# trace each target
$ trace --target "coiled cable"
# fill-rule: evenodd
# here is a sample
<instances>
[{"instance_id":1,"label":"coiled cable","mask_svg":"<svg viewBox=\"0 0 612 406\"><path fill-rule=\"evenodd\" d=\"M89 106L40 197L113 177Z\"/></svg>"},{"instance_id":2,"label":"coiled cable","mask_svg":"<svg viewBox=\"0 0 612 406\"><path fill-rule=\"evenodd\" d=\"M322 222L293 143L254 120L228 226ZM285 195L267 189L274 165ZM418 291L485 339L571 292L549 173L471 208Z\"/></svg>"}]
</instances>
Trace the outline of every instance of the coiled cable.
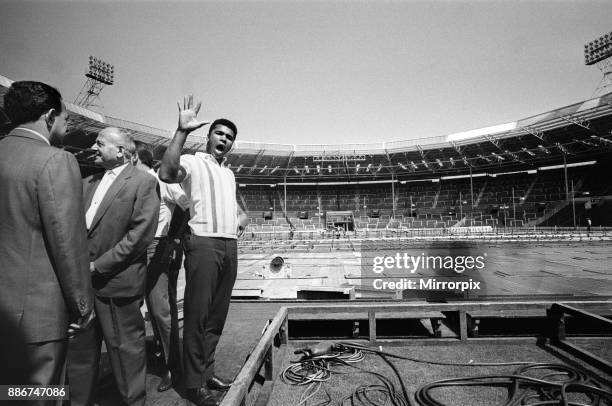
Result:
<instances>
[{"instance_id":1,"label":"coiled cable","mask_svg":"<svg viewBox=\"0 0 612 406\"><path fill-rule=\"evenodd\" d=\"M333 366L342 365L356 369L358 374L368 374L376 378L379 382L360 386L350 394L342 398L335 404L339 406L382 406L390 404L394 406L412 406L410 398L400 373L389 358L393 358L434 365L453 366L507 366L520 365L511 375L499 374L455 378L439 380L422 386L415 392L415 401L422 406L447 406L435 399L432 393L435 389L455 387L495 387L508 389L508 393L503 406L612 406L612 392L604 390L598 382L589 378L585 373L565 365L550 363L516 362L482 363L473 362L461 363L433 361L414 358L391 353L356 343L343 342L329 346L323 351L300 351L306 355L299 361L294 362L281 372L281 379L286 383L292 385L309 385L301 396L298 406L306 405L321 389L323 383L329 380L332 374L349 374L345 371L333 370ZM376 354L392 369L400 384L401 392L390 379L383 375L356 365L365 358L365 353ZM322 406L334 404L331 396L325 390L327 398L314 406ZM570 394L588 399L589 404L569 398ZM539 377L529 376L537 371L542 373Z\"/></svg>"}]
</instances>

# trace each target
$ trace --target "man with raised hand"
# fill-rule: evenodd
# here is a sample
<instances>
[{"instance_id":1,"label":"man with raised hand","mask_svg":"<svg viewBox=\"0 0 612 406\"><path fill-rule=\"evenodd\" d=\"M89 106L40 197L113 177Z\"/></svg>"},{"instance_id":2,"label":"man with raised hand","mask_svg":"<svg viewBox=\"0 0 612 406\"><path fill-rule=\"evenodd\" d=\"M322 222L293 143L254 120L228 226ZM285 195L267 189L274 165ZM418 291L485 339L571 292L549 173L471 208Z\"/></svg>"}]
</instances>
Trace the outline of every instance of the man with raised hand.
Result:
<instances>
[{"instance_id":1,"label":"man with raised hand","mask_svg":"<svg viewBox=\"0 0 612 406\"><path fill-rule=\"evenodd\" d=\"M69 153L53 146L61 144L67 128L67 110L57 89L43 83L25 81L13 83L4 97L4 110L14 128L0 143L0 279L0 322L15 326L15 330L2 330L1 346L14 335L19 335L25 357L12 363L2 359L2 384L41 385L61 385L63 381L69 323L74 331L84 326L92 311L93 301L87 252L85 220L80 172L76 159ZM18 347L7 348L19 354Z\"/></svg>"},{"instance_id":2,"label":"man with raised hand","mask_svg":"<svg viewBox=\"0 0 612 406\"><path fill-rule=\"evenodd\" d=\"M186 282L184 301L183 355L184 363L183 377L188 399L199 406L219 405L218 397L211 390L223 391L228 390L231 384L216 376L214 369L216 347L221 335L228 312L231 295L237 272L237 238L244 230L247 220L246 216L236 202L236 188L234 174L223 163L226 156L231 150L237 135L237 127L228 119L216 119L210 126L205 152L198 152L194 155L180 155L188 134L208 123L196 119L202 103L194 107L193 96L184 97L183 103L178 105L179 113L178 128L162 159L159 176L162 181L169 183L180 183L190 202L191 219L189 223L191 234L185 238L185 260Z\"/></svg>"}]
</instances>

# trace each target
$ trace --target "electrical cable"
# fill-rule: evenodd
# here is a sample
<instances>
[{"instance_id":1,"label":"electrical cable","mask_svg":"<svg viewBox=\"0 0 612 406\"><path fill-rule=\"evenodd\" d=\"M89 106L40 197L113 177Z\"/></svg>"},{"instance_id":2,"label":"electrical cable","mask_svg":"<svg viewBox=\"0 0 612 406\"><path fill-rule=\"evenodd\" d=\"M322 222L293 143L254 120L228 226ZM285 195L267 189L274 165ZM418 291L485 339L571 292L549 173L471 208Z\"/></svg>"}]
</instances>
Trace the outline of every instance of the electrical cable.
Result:
<instances>
[{"instance_id":1,"label":"electrical cable","mask_svg":"<svg viewBox=\"0 0 612 406\"><path fill-rule=\"evenodd\" d=\"M298 406L305 405L309 399L313 397L317 394L320 389L322 385L322 381L318 381L316 382L312 382L302 394L299 401ZM312 389L315 388L314 390Z\"/></svg>"},{"instance_id":2,"label":"electrical cable","mask_svg":"<svg viewBox=\"0 0 612 406\"><path fill-rule=\"evenodd\" d=\"M295 352L305 354L299 361L293 362L282 371L280 375L282 382L291 385L308 385L300 398L298 406L305 406L309 400L313 398L320 389L322 383L327 381L331 378L331 374L348 374L347 372L332 370L331 367L335 365L342 365L357 369L361 373L372 375L382 383L362 386L340 400L337 404L341 406L349 405L382 406L390 402L394 406L411 406L407 392L399 374L394 365L392 367L401 383L403 394L397 391L393 382L383 375L360 367L355 364L363 360L366 356L361 350L337 346L333 345L319 348L300 350ZM326 390L328 400L318 403L317 406L329 405L333 402ZM382 403L374 398L375 393L383 398Z\"/></svg>"},{"instance_id":3,"label":"electrical cable","mask_svg":"<svg viewBox=\"0 0 612 406\"><path fill-rule=\"evenodd\" d=\"M424 360L399 355L354 343L340 343L295 351L304 355L301 360L291 363L281 374L281 379L286 383L292 385L309 385L302 395L298 406L303 406L320 391L322 384L330 379L332 374L347 374L349 373L330 369L334 365L344 365L377 378L381 383L360 386L350 394L344 397L336 405L341 406L384 406L390 403L394 406L411 406L410 397L400 374L396 367L388 358L395 358L414 362L448 366L520 366L511 375L489 375L455 378L436 381L422 386L415 393L416 402L422 406L447 406L435 399L431 393L434 389L453 387L495 387L508 389L508 394L504 406L612 406L612 392L604 390L598 382L589 378L587 374L565 365L549 363L517 362L489 363L456 363ZM377 354L392 369L400 384L401 394L390 379L379 373L370 371L355 364L365 359L365 353ZM570 394L586 397L590 403L585 403L569 398ZM323 406L332 404L331 395L325 390L328 399L314 405ZM526 375L535 371L545 372L538 378Z\"/></svg>"},{"instance_id":4,"label":"electrical cable","mask_svg":"<svg viewBox=\"0 0 612 406\"><path fill-rule=\"evenodd\" d=\"M511 375L498 375L451 379L438 381L425 385L417 390L414 397L421 406L446 406L434 400L429 391L435 388L454 386L486 386L511 387L507 401L504 406L530 405L528 406L551 405L573 406L612 405L612 393L590 384L598 385L596 381L591 381L586 374L564 365L559 364L524 362L484 363L454 363L424 360L390 353L354 343L337 343L338 347L352 348L377 354L385 360L385 356L422 363L450 366L501 366L522 365ZM567 400L567 393L570 388L572 393L581 394L592 400L590 404L571 402ZM553 370L540 379L532 378L523 374L530 370ZM524 403L529 392L524 387L538 390L538 403ZM554 376L567 375L568 379L561 382L546 380ZM609 401L601 404L601 399Z\"/></svg>"},{"instance_id":5,"label":"electrical cable","mask_svg":"<svg viewBox=\"0 0 612 406\"><path fill-rule=\"evenodd\" d=\"M358 349L364 352L368 352L385 355L389 357L421 363L425 363L434 365L451 366L503 366L526 365L530 365L534 362L521 361L515 362L485 363L479 363L473 362L463 363L447 362L427 360L403 356L379 350L356 343L346 342L342 342L335 344L341 347Z\"/></svg>"},{"instance_id":6,"label":"electrical cable","mask_svg":"<svg viewBox=\"0 0 612 406\"><path fill-rule=\"evenodd\" d=\"M575 406L612 405L612 393L592 385L588 385L589 381L585 381L580 373L564 365L552 364L533 364L525 368L550 369L565 369L569 374L569 379L561 382L549 381L522 375L526 370L520 368L511 375L501 375L479 376L441 380L427 384L418 389L414 397L421 406L446 406L434 398L431 393L432 389L464 386L497 387L508 389L508 395L504 406L512 406L527 405L531 406L550 405ZM590 399L592 403L579 403L568 400L568 393L581 394ZM536 391L531 395L529 391Z\"/></svg>"},{"instance_id":7,"label":"electrical cable","mask_svg":"<svg viewBox=\"0 0 612 406\"><path fill-rule=\"evenodd\" d=\"M399 372L394 364L383 355L381 354L380 356L392 369L396 375L400 383L405 400L406 398L409 402L409 396L406 388L402 378Z\"/></svg>"},{"instance_id":8,"label":"electrical cable","mask_svg":"<svg viewBox=\"0 0 612 406\"><path fill-rule=\"evenodd\" d=\"M342 399L339 405L343 406L349 400L351 401L350 405L361 404L369 406L376 406L380 405L368 397L368 394L372 392L377 392L385 396L385 400L381 405L386 405L387 400L389 400L393 406L411 406L411 402L403 383L401 377L393 364L389 362L389 364L393 369L402 386L403 394L401 394L396 390L395 386L391 380L385 376L379 373L367 370L356 365L347 364L347 366L357 369L362 373L373 375L383 383L383 385L377 385L373 384L360 386L354 392Z\"/></svg>"}]
</instances>

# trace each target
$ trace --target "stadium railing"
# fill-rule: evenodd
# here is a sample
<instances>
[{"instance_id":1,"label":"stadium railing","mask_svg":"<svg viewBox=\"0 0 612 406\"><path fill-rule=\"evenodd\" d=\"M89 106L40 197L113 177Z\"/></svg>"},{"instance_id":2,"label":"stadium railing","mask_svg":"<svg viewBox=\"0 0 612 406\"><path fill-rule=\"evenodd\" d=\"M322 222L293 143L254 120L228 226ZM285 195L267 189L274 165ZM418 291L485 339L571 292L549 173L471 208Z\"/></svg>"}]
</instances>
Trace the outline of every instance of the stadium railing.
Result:
<instances>
[{"instance_id":1,"label":"stadium railing","mask_svg":"<svg viewBox=\"0 0 612 406\"><path fill-rule=\"evenodd\" d=\"M608 240L612 239L612 227L592 227L591 231L587 232L586 228L560 227L495 227L478 227L395 229L366 229L338 235L334 232L323 230L296 230L292 233L288 230L270 232L266 231L248 232L239 240L239 247L242 252L257 250L283 249L287 251L298 250L307 251L343 249L354 242L359 242L365 240L402 240L411 241L470 240L486 242L509 241L587 241Z\"/></svg>"}]
</instances>

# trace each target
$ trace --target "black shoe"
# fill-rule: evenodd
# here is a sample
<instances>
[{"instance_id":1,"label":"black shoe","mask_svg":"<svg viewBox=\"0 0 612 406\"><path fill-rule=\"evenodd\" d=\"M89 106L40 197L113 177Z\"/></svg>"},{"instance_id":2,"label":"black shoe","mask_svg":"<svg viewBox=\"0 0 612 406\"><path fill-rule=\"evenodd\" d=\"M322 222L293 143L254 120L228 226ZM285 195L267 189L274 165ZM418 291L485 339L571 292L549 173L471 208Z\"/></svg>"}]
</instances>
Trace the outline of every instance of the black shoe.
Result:
<instances>
[{"instance_id":1,"label":"black shoe","mask_svg":"<svg viewBox=\"0 0 612 406\"><path fill-rule=\"evenodd\" d=\"M197 406L218 406L220 403L216 396L205 387L194 389L188 389L186 392L186 398Z\"/></svg>"},{"instance_id":2,"label":"black shoe","mask_svg":"<svg viewBox=\"0 0 612 406\"><path fill-rule=\"evenodd\" d=\"M163 392L168 390L172 388L173 384L171 372L167 371L165 375L162 378L157 388L158 393L159 392Z\"/></svg>"},{"instance_id":3,"label":"black shoe","mask_svg":"<svg viewBox=\"0 0 612 406\"><path fill-rule=\"evenodd\" d=\"M214 390L225 391L229 390L231 386L231 382L223 380L221 378L214 376L213 376L209 379L208 379L206 383L208 388Z\"/></svg>"}]
</instances>

